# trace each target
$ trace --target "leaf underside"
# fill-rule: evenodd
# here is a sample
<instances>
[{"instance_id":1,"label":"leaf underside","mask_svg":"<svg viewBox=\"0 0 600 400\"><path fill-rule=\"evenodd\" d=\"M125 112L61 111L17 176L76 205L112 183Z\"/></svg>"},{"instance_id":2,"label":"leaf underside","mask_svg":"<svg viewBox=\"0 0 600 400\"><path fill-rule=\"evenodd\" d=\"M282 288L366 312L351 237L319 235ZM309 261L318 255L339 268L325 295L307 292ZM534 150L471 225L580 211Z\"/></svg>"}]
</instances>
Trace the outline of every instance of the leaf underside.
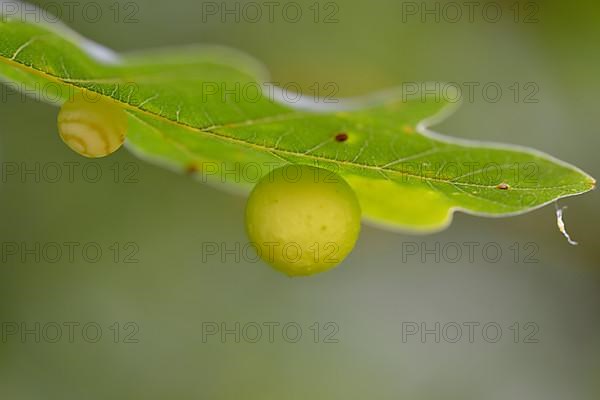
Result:
<instances>
[{"instance_id":1,"label":"leaf underside","mask_svg":"<svg viewBox=\"0 0 600 400\"><path fill-rule=\"evenodd\" d=\"M276 167L291 164L309 164L337 172L354 188L366 219L385 227L420 232L436 231L448 226L455 210L486 216L507 216L527 212L563 197L581 194L594 188L595 180L577 168L534 150L453 139L429 132L426 121L438 119L454 108L454 104L434 94L408 98L397 90L365 100L345 109L308 111L263 96L226 95L225 90L260 87L265 78L264 70L250 57L220 47L200 47L139 53L124 56L116 63L102 62L91 56L84 41L59 29L4 18L0 23L0 75L19 88L46 94L42 98L61 104L75 91L89 91L114 99L126 110L129 120L127 147L138 156L182 172L190 173L208 183L247 191L267 172ZM347 140L336 140L342 133Z\"/></svg>"}]
</instances>

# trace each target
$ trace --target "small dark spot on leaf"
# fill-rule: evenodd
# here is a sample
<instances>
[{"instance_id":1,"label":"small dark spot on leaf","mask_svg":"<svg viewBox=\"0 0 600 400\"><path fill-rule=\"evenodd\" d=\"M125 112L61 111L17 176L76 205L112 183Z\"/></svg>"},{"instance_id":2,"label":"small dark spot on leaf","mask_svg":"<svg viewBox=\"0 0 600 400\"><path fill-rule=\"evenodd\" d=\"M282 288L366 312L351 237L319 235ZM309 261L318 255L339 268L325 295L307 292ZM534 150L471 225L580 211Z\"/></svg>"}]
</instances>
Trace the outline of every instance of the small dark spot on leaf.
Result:
<instances>
[{"instance_id":1,"label":"small dark spot on leaf","mask_svg":"<svg viewBox=\"0 0 600 400\"><path fill-rule=\"evenodd\" d=\"M338 142L344 142L348 140L348 135L349 134L341 132L343 133L339 133L335 136L335 140Z\"/></svg>"},{"instance_id":2,"label":"small dark spot on leaf","mask_svg":"<svg viewBox=\"0 0 600 400\"><path fill-rule=\"evenodd\" d=\"M415 130L409 125L404 125L402 129L404 133L409 134L414 134L415 132Z\"/></svg>"},{"instance_id":3,"label":"small dark spot on leaf","mask_svg":"<svg viewBox=\"0 0 600 400\"><path fill-rule=\"evenodd\" d=\"M185 169L185 171L186 173L191 175L196 173L199 171L199 167L197 165L193 164L189 164Z\"/></svg>"},{"instance_id":4,"label":"small dark spot on leaf","mask_svg":"<svg viewBox=\"0 0 600 400\"><path fill-rule=\"evenodd\" d=\"M497 186L496 188L500 190L509 190L510 188L510 186L506 183L502 183L498 185Z\"/></svg>"}]
</instances>

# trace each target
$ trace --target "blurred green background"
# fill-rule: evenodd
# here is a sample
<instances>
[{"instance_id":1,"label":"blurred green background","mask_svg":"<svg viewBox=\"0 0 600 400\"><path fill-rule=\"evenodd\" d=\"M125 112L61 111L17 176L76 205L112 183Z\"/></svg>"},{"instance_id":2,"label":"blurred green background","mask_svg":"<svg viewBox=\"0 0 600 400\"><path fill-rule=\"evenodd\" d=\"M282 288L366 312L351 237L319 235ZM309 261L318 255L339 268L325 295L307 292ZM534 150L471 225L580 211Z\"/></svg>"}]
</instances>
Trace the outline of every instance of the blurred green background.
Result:
<instances>
[{"instance_id":1,"label":"blurred green background","mask_svg":"<svg viewBox=\"0 0 600 400\"><path fill-rule=\"evenodd\" d=\"M243 209L245 200L136 159L125 150L93 163L103 174L96 184L82 179L82 168L89 163L69 150L58 137L56 125L57 108L11 95L0 103L0 161L4 169L78 162L73 181L6 177L0 185L0 242L4 245L0 270L0 398L5 399L359 399L508 399L597 399L600 394L600 273L600 212L597 192L564 201L567 226L580 245L572 248L558 232L552 206L511 219L484 219L458 214L449 230L433 235L414 237L365 227L355 251L340 268L309 279L289 279L261 263L215 257L203 260L202 243L245 244ZM118 51L197 43L223 44L243 50L261 60L271 71L274 82L297 82L307 89L314 83L336 82L340 96L358 95L408 82L431 81L497 83L506 91L497 103L486 102L480 93L435 130L454 136L519 144L536 148L575 164L597 178L600 174L597 97L600 90L600 3L591 0L538 2L535 24L521 21L535 9L521 1L518 24L514 20L515 1L498 1L504 15L498 23L487 22L477 10L472 23L466 15L456 23L403 15L403 1L338 1L337 24L313 23L312 0L296 2L306 14L299 23L288 23L276 12L275 22L221 21L218 16L203 18L203 1L120 1L121 16L114 22L114 0L96 2L105 14L96 24L85 20L80 8L67 23L81 34ZM411 242L431 248L452 243L496 243L504 252L499 263L487 262L479 249L472 262L465 255L457 263L413 256L403 260L402 245ZM104 253L98 263L87 262L77 249L73 263L64 254L58 263L7 255L7 243L31 246L65 242L97 243ZM426 323L429 330L450 323L479 322L472 344L465 335L455 344L443 336L438 344L433 335L402 337L405 322ZM226 324L229 329L271 322L280 324L271 342L263 324L263 339L250 344L250 331L236 343L234 335L202 337L207 323ZM516 82L521 86L531 81L539 87L538 103L516 102L508 88ZM480 328L487 323L498 324L504 331L496 344L485 340ZM290 322L303 329L297 344L283 338L280 328ZM91 343L95 330L82 337L82 326L92 323L103 330L97 343ZM63 338L50 344L51 330L52 322L63 326ZM527 322L535 323L537 343L526 343ZM40 324L40 340L22 329ZM524 262L533 242L537 263ZM78 323L71 341L64 323ZM324 13L335 10L323 0L317 7ZM335 327L337 344L323 340ZM123 262L133 248L138 263ZM131 11L139 22L122 22ZM134 182L126 183L126 173L133 173ZM521 252L514 261L514 243ZM320 333L315 343L314 322ZM514 323L520 334L515 344ZM115 261L114 242L120 250Z\"/></svg>"}]
</instances>

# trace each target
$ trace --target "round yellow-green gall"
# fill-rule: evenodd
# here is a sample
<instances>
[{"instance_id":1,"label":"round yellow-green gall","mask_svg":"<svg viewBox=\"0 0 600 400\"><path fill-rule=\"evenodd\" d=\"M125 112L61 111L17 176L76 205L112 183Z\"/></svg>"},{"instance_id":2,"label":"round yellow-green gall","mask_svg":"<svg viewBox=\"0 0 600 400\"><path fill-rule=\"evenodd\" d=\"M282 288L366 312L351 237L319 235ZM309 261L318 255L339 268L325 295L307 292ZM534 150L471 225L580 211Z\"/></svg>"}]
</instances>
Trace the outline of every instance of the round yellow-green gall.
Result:
<instances>
[{"instance_id":1,"label":"round yellow-green gall","mask_svg":"<svg viewBox=\"0 0 600 400\"><path fill-rule=\"evenodd\" d=\"M125 112L113 101L104 99L97 95L77 93L72 99L63 104L58 116L58 131L63 141L73 150L79 154L91 158L95 158L108 156L120 148L124 141L127 128L127 118Z\"/></svg>"},{"instance_id":2,"label":"round yellow-green gall","mask_svg":"<svg viewBox=\"0 0 600 400\"><path fill-rule=\"evenodd\" d=\"M246 225L248 236L262 259L275 268L291 276L306 276L326 271L340 264L353 249L360 233L361 210L356 195L349 185L338 175L326 170L308 166L290 165L275 170L263 177L251 193L246 208Z\"/></svg>"}]
</instances>

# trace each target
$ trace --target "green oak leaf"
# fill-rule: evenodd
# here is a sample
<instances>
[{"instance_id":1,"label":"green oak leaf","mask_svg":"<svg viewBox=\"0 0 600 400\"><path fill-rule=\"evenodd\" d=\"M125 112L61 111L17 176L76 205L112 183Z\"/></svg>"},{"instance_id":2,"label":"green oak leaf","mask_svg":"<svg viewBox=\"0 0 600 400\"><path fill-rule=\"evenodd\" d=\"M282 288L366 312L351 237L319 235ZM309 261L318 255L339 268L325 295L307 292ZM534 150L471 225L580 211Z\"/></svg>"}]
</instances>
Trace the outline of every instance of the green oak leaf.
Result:
<instances>
[{"instance_id":1,"label":"green oak leaf","mask_svg":"<svg viewBox=\"0 0 600 400\"><path fill-rule=\"evenodd\" d=\"M129 128L126 145L137 156L179 171L192 174L203 182L247 191L272 169L290 164L307 164L331 170L343 176L356 192L366 220L385 227L420 232L436 231L448 226L455 211L485 216L512 216L535 209L561 198L581 194L594 188L595 180L577 168L540 152L520 147L452 139L430 131L428 127L450 113L458 105L447 98L429 93L410 97L398 90L326 106L286 102L267 94L264 83L267 78L263 67L248 56L220 47L200 47L142 52L119 56L87 40L59 24L39 24L3 17L0 26L0 75L18 89L37 94L41 99L60 104L76 91L110 97L118 102L128 114Z\"/></svg>"}]
</instances>

